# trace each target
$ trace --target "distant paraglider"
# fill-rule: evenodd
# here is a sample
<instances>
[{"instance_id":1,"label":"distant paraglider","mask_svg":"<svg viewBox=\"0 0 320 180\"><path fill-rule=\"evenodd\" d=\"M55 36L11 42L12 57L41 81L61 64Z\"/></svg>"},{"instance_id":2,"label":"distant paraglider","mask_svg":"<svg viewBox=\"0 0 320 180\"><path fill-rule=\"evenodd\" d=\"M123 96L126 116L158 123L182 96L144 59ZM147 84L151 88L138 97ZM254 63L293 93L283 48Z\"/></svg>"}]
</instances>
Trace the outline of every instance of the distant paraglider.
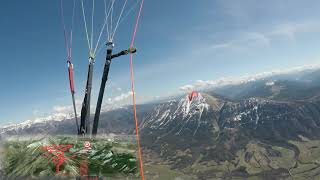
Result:
<instances>
[{"instance_id":1,"label":"distant paraglider","mask_svg":"<svg viewBox=\"0 0 320 180\"><path fill-rule=\"evenodd\" d=\"M198 97L199 95L200 94L196 91L192 91L188 96L189 101L192 101L194 97Z\"/></svg>"},{"instance_id":2,"label":"distant paraglider","mask_svg":"<svg viewBox=\"0 0 320 180\"><path fill-rule=\"evenodd\" d=\"M187 97L189 101L189 104L191 104L194 99L198 97L199 97L200 93L196 91L191 91L193 92L189 93ZM197 106L195 110L198 111L200 110Z\"/></svg>"}]
</instances>

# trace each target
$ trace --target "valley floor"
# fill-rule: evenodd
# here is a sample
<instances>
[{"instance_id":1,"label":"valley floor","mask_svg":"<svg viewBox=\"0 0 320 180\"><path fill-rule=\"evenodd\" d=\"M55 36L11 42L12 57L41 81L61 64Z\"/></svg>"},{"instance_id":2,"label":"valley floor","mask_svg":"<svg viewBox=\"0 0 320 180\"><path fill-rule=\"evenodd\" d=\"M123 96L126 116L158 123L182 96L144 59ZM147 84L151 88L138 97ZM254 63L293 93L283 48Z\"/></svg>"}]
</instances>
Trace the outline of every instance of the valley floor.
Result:
<instances>
[{"instance_id":1,"label":"valley floor","mask_svg":"<svg viewBox=\"0 0 320 180\"><path fill-rule=\"evenodd\" d=\"M150 151L146 151L145 160L146 158L145 171L147 179L158 180L170 180L213 179L250 179L254 180L267 179L291 179L295 180L316 179L320 179L320 140L311 140L302 137L301 141L288 141L289 147L279 146L272 146L259 142L253 141L247 144L246 148L237 152L236 158L230 161L216 162L212 160L208 161L199 156L197 161L185 168L179 169L173 169L170 161L166 161L162 160ZM174 159L185 158L182 156L190 156L186 150L184 153L178 153Z\"/></svg>"}]
</instances>

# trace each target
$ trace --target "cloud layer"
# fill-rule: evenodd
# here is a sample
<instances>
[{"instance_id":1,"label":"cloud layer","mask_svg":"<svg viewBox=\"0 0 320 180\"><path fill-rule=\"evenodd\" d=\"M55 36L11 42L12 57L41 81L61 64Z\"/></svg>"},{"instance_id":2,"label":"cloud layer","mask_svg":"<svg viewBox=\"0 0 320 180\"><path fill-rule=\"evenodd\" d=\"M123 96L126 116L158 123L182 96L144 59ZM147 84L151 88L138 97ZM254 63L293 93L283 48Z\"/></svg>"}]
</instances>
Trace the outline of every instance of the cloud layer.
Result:
<instances>
[{"instance_id":1,"label":"cloud layer","mask_svg":"<svg viewBox=\"0 0 320 180\"><path fill-rule=\"evenodd\" d=\"M249 75L238 77L228 77L222 78L215 80L197 80L195 83L191 84L187 84L180 87L179 89L184 92L188 92L194 90L201 90L209 88L213 88L220 87L228 85L233 85L245 83L250 82L269 77L276 75L290 74L307 70L311 70L320 69L320 64L318 65L308 65L296 67L288 69L284 69L274 70L269 72L265 72L253 75Z\"/></svg>"}]
</instances>

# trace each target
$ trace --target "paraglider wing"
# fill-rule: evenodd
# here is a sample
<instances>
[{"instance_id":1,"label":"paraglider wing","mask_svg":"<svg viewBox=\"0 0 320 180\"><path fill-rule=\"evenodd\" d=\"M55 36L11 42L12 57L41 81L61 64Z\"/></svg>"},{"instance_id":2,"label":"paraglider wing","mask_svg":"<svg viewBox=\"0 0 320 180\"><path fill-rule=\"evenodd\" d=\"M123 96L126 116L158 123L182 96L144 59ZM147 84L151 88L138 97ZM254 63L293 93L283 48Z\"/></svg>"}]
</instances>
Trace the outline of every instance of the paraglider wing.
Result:
<instances>
[{"instance_id":1,"label":"paraglider wing","mask_svg":"<svg viewBox=\"0 0 320 180\"><path fill-rule=\"evenodd\" d=\"M199 93L195 91L192 91L188 96L189 101L192 101L194 97L198 97Z\"/></svg>"}]
</instances>

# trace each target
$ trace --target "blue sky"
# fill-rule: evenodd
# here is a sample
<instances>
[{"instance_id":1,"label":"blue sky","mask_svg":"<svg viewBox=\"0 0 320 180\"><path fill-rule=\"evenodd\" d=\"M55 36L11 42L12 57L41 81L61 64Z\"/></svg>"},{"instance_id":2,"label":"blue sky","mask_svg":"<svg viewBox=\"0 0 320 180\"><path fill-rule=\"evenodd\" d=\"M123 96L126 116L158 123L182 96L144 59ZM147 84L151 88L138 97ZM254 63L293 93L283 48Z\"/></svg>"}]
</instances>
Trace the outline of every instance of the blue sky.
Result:
<instances>
[{"instance_id":1,"label":"blue sky","mask_svg":"<svg viewBox=\"0 0 320 180\"><path fill-rule=\"evenodd\" d=\"M311 64L317 64L319 60L320 2L316 0L303 1L297 0L270 0L266 1L254 0L235 1L231 0L206 0L196 1L168 0L154 1L146 0L136 42L138 52L134 57L135 74L137 95L140 102L158 96L166 96L179 92L179 87L188 84L192 84L199 80L213 80L225 77L233 77ZM66 58L60 14L60 0L30 0L26 1L16 0L2 0L0 8L1 59L0 74L1 89L0 98L0 124L19 122L37 117L60 109L71 104L69 92L66 62ZM88 54L81 11L79 3L76 9L73 52L77 95L78 102L82 101L88 62ZM130 91L129 57L123 57L113 61L105 96L105 100L123 97ZM133 29L133 22L136 14L132 13L121 24L115 38L116 51L128 48ZM96 101L104 62L104 50L97 56L94 76L93 105ZM94 37L96 38L103 21L103 0L96 0L95 29ZM65 0L65 10L70 12L72 0ZM90 12L89 0L85 0L87 11ZM66 20L70 20L71 13L66 12ZM129 0L129 6L134 2Z\"/></svg>"}]
</instances>

